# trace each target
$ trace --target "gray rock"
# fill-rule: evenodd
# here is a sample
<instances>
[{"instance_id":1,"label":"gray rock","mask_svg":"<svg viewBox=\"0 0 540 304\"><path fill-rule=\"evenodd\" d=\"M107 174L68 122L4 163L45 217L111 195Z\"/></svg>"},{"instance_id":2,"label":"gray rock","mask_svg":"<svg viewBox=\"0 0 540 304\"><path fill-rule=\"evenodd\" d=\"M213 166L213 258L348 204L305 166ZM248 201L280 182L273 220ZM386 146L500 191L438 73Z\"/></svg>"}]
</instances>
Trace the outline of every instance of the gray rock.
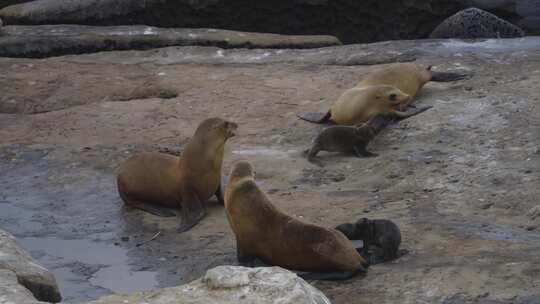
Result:
<instances>
[{"instance_id":1,"label":"gray rock","mask_svg":"<svg viewBox=\"0 0 540 304\"><path fill-rule=\"evenodd\" d=\"M31 291L35 298L41 301L58 302L62 299L54 275L46 269L40 265L26 252L12 235L0 229L0 270L8 270L14 272L19 283Z\"/></svg>"},{"instance_id":2,"label":"gray rock","mask_svg":"<svg viewBox=\"0 0 540 304\"><path fill-rule=\"evenodd\" d=\"M319 0L272 0L260 1L214 0L71 0L36 0L36 1L10 6L0 10L0 17L10 24L60 24L111 25L142 24L165 27L215 28L285 34L326 34L335 36L344 42L366 42L395 39L427 37L433 28L448 16L464 8L463 4L453 1L373 0L362 1L352 0L337 1Z\"/></svg>"},{"instance_id":3,"label":"gray rock","mask_svg":"<svg viewBox=\"0 0 540 304\"><path fill-rule=\"evenodd\" d=\"M4 7L10 6L15 4L19 4L21 3L33 1L34 0L0 0L0 9Z\"/></svg>"},{"instance_id":4,"label":"gray rock","mask_svg":"<svg viewBox=\"0 0 540 304\"><path fill-rule=\"evenodd\" d=\"M519 26L529 33L540 34L540 2L537 0L460 0L463 4L469 7L475 7L489 11Z\"/></svg>"},{"instance_id":5,"label":"gray rock","mask_svg":"<svg viewBox=\"0 0 540 304\"><path fill-rule=\"evenodd\" d=\"M17 303L25 304L44 303L36 300L30 291L18 283L17 276L13 271L5 269L0 269L0 303Z\"/></svg>"},{"instance_id":6,"label":"gray rock","mask_svg":"<svg viewBox=\"0 0 540 304\"><path fill-rule=\"evenodd\" d=\"M444 21L431 33L430 38L462 38L466 39L483 38L512 38L524 36L524 31L518 27L486 11L475 8L468 8L457 13L451 16Z\"/></svg>"},{"instance_id":7,"label":"gray rock","mask_svg":"<svg viewBox=\"0 0 540 304\"><path fill-rule=\"evenodd\" d=\"M270 267L250 268L238 266L219 266L207 271L206 275L202 278L182 286L135 293L130 295L119 295L107 296L86 304L133 303L174 304L178 303L187 304L205 304L209 303L218 304L232 303L239 304L269 304L273 303L288 304L330 304L329 299L321 292L290 271L277 267Z\"/></svg>"},{"instance_id":8,"label":"gray rock","mask_svg":"<svg viewBox=\"0 0 540 304\"><path fill-rule=\"evenodd\" d=\"M216 46L224 48L315 48L342 44L336 37L319 35L303 36L255 33L208 29L190 29L160 28L145 26L110 26L106 27L71 25L43 25L41 26L8 26L3 28L4 37L0 39L0 56L13 57L45 57L72 54L88 53L101 51L135 49L145 49L172 46L200 45L207 46Z\"/></svg>"}]
</instances>

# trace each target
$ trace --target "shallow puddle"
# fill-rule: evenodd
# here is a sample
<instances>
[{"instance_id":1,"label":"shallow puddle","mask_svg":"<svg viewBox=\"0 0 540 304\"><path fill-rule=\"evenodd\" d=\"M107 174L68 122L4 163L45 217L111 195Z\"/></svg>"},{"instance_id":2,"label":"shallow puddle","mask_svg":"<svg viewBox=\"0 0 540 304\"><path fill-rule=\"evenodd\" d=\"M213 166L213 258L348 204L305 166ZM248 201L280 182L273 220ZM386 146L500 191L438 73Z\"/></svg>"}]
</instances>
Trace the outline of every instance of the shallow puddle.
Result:
<instances>
[{"instance_id":1,"label":"shallow puddle","mask_svg":"<svg viewBox=\"0 0 540 304\"><path fill-rule=\"evenodd\" d=\"M150 289L158 285L155 272L145 271L133 271L129 265L128 250L118 246L85 240L66 240L55 238L38 238L31 237L19 239L23 246L35 256L41 256L40 260L55 274L63 296L64 300L80 298L81 288L85 287L79 283L86 281L92 286L102 288L117 293L128 293L134 291ZM65 266L53 268L59 265Z\"/></svg>"}]
</instances>

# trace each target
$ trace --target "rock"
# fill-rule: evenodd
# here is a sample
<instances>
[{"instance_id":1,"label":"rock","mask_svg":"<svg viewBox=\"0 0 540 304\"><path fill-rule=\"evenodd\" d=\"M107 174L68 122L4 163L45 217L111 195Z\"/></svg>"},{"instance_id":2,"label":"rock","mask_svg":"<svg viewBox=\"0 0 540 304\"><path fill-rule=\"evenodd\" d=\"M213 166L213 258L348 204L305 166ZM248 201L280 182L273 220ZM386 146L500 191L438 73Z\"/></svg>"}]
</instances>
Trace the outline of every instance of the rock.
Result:
<instances>
[{"instance_id":1,"label":"rock","mask_svg":"<svg viewBox=\"0 0 540 304\"><path fill-rule=\"evenodd\" d=\"M510 22L519 26L529 33L536 34L540 34L540 6L538 0L496 0L461 0L461 2L468 7L475 7L489 11Z\"/></svg>"},{"instance_id":2,"label":"rock","mask_svg":"<svg viewBox=\"0 0 540 304\"><path fill-rule=\"evenodd\" d=\"M534 220L535 219L540 216L540 205L539 205L530 209L527 214L530 218Z\"/></svg>"},{"instance_id":3,"label":"rock","mask_svg":"<svg viewBox=\"0 0 540 304\"><path fill-rule=\"evenodd\" d=\"M24 250L12 235L0 229L0 270L9 270L15 274L19 283L31 291L35 298L41 301L56 302L61 301L61 296L54 275L46 269L35 262L35 260ZM7 273L3 272L4 276Z\"/></svg>"},{"instance_id":4,"label":"rock","mask_svg":"<svg viewBox=\"0 0 540 304\"><path fill-rule=\"evenodd\" d=\"M107 296L86 304L136 303L171 304L175 303L192 304L204 304L208 303L219 304L223 303L248 304L268 304L273 303L288 304L331 304L325 295L292 272L278 267L268 267L252 268L237 266L219 266L207 271L204 277L185 285L174 287L134 293L130 295L117 295Z\"/></svg>"},{"instance_id":5,"label":"rock","mask_svg":"<svg viewBox=\"0 0 540 304\"><path fill-rule=\"evenodd\" d=\"M27 2L34 1L32 0L4 0L0 1L0 9L4 7L10 6L13 5L22 3Z\"/></svg>"},{"instance_id":6,"label":"rock","mask_svg":"<svg viewBox=\"0 0 540 304\"><path fill-rule=\"evenodd\" d=\"M45 57L72 54L88 53L101 51L135 49L145 49L172 46L200 45L207 46L216 46L224 48L315 48L342 44L336 37L323 35L301 36L242 32L210 29L196 29L160 28L145 26L119 26L101 27L74 25L43 25L41 26L10 26L4 27L4 36L0 41L0 56L13 57Z\"/></svg>"},{"instance_id":7,"label":"rock","mask_svg":"<svg viewBox=\"0 0 540 304\"><path fill-rule=\"evenodd\" d=\"M324 34L336 36L342 41L348 43L427 37L433 28L450 15L464 8L463 4L453 1L370 0L366 1L347 0L339 1L317 0L281 0L251 1L219 0L72 0L37 0L31 2L10 6L0 10L0 17L10 24L60 24L111 25L142 24L165 27L216 28L246 31L287 34Z\"/></svg>"},{"instance_id":8,"label":"rock","mask_svg":"<svg viewBox=\"0 0 540 304\"><path fill-rule=\"evenodd\" d=\"M457 13L451 16L444 21L431 33L430 38L440 39L445 38L462 38L466 39L483 38L512 38L525 36L523 30L516 26L488 12L475 8L468 8Z\"/></svg>"},{"instance_id":9,"label":"rock","mask_svg":"<svg viewBox=\"0 0 540 304\"><path fill-rule=\"evenodd\" d=\"M22 303L26 304L43 303L36 300L30 291L18 283L17 276L13 271L5 269L0 269L0 303Z\"/></svg>"}]
</instances>

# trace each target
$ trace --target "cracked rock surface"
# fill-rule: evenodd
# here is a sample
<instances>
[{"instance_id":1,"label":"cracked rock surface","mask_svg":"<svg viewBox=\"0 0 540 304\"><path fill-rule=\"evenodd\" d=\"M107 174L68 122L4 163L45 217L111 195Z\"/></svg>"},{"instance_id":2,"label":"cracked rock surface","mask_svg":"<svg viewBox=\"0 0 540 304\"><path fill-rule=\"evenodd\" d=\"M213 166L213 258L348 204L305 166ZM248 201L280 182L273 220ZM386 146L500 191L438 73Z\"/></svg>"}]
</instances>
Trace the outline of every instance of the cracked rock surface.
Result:
<instances>
[{"instance_id":1,"label":"cracked rock surface","mask_svg":"<svg viewBox=\"0 0 540 304\"><path fill-rule=\"evenodd\" d=\"M222 206L213 200L205 204L208 216L186 234L174 232L178 221L124 208L116 191L115 174L118 164L132 154L144 151L181 151L199 122L210 116L220 116L239 123L238 135L227 143L223 171L226 175L235 160L246 159L254 163L260 186L277 206L301 220L330 227L362 217L390 219L399 225L402 235L402 246L409 253L392 262L371 266L366 277L340 282L309 282L335 303L530 303L540 300L540 219L534 211L540 196L540 96L540 44L537 36L515 39L464 41L451 40L401 41L300 50L272 50L224 49L213 47L172 47L142 51L119 51L38 59L0 58L0 170L0 226L17 236L26 249L44 266L54 272L65 301L74 303L114 293L178 286L202 277L209 268L236 263L235 242ZM380 156L360 159L329 153L319 154L324 169L310 164L300 153L310 145L313 138L324 126L297 120L296 112L323 111L345 90L356 85L368 72L395 61L410 61L442 71L472 72L473 78L456 83L428 83L414 103L418 106L433 105L429 111L392 125L379 134L368 149ZM177 94L155 94L172 89ZM137 247L160 232L154 240Z\"/></svg>"}]
</instances>

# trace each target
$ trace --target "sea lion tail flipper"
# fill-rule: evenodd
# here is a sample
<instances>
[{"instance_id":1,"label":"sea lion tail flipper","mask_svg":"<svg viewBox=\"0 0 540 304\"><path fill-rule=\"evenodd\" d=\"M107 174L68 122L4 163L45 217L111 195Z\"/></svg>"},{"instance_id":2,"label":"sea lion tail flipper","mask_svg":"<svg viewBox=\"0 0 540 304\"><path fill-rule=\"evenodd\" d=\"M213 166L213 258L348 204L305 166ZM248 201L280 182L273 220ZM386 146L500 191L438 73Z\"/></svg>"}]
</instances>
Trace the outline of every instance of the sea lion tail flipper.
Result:
<instances>
[{"instance_id":1,"label":"sea lion tail flipper","mask_svg":"<svg viewBox=\"0 0 540 304\"><path fill-rule=\"evenodd\" d=\"M331 115L330 111L329 111L325 113L317 112L306 112L298 114L297 113L297 117L303 120L314 123L325 123L329 121L331 116Z\"/></svg>"},{"instance_id":2,"label":"sea lion tail flipper","mask_svg":"<svg viewBox=\"0 0 540 304\"><path fill-rule=\"evenodd\" d=\"M441 72L429 71L431 72L431 76L430 81L437 82L451 82L455 81L462 80L471 76L470 74L453 72Z\"/></svg>"},{"instance_id":3,"label":"sea lion tail flipper","mask_svg":"<svg viewBox=\"0 0 540 304\"><path fill-rule=\"evenodd\" d=\"M177 229L177 232L180 233L190 230L194 226L202 219L204 218L206 214L201 201L193 194L183 194L182 198L181 209L181 220L180 224Z\"/></svg>"},{"instance_id":4,"label":"sea lion tail flipper","mask_svg":"<svg viewBox=\"0 0 540 304\"><path fill-rule=\"evenodd\" d=\"M344 271L346 272L313 272L299 273L298 276L305 280L316 280L333 281L337 281L346 280L351 278L355 276L358 272L348 271Z\"/></svg>"},{"instance_id":5,"label":"sea lion tail flipper","mask_svg":"<svg viewBox=\"0 0 540 304\"><path fill-rule=\"evenodd\" d=\"M149 203L141 202L133 202L129 204L129 206L135 208L145 211L154 215L164 217L172 217L176 216L176 213L170 209L165 207L154 205Z\"/></svg>"}]
</instances>

